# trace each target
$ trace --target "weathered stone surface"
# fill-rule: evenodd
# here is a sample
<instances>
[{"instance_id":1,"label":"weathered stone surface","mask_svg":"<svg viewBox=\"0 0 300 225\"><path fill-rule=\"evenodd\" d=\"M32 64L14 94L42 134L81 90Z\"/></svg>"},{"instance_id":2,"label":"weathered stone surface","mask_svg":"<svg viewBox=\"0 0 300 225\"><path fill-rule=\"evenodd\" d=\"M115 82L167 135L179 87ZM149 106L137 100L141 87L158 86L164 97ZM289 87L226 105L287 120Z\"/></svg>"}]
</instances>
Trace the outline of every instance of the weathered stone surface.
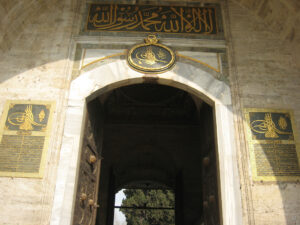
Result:
<instances>
[{"instance_id":1,"label":"weathered stone surface","mask_svg":"<svg viewBox=\"0 0 300 225\"><path fill-rule=\"evenodd\" d=\"M55 100L56 104L44 179L16 178L0 178L0 224L11 225L49 225L52 210L55 188L65 184L56 183L57 169L59 161L60 153L64 148L71 152L75 149L72 135L80 136L80 126L75 123L67 123L68 119L81 121L82 111L76 111L77 107L84 103L84 98L77 102L76 97L83 96L85 92L92 92L118 78L119 67L124 67L124 61L118 59L115 67L107 65L102 71L113 74L114 78L95 73L90 74L93 80L104 79L96 85L85 80L80 84L79 80L71 85L78 87L78 91L72 92L69 99L75 110L66 112L66 106L70 87L75 47L74 41L80 26L79 2L69 0L59 1L55 0L45 1L28 0L18 1L0 1L0 68L0 112L2 112L5 101L9 99L36 100ZM234 112L238 118L243 107L293 109L298 133L300 133L300 100L299 96L300 84L300 36L299 1L295 0L234 0L230 0L223 16L230 26L225 26L225 31L230 33L227 40L229 45L228 58L230 62L230 87L234 105L242 104ZM238 160L243 206L244 224L264 225L269 224L291 225L300 224L300 183L252 183L245 140L241 133L236 131L236 137L242 144L236 146L240 156ZM210 87L210 77L198 74L196 70L186 65L173 69L191 73L185 77L177 77L171 72L165 74L165 78L179 82L185 83L195 88L202 81L206 91L227 104L231 104L229 87L218 81L212 82ZM66 165L62 169L76 168L76 162ZM231 109L223 109L215 112L220 115ZM242 120L236 120L236 126L243 127ZM69 145L62 145L62 138L68 139ZM225 144L235 143L233 139L230 143L223 140L219 144ZM131 72L132 77L138 77L137 72ZM59 201L63 201L64 192L60 195ZM64 128L70 136L63 136ZM60 211L56 211L56 216L60 218ZM210 1L206 2L221 2L224 7L224 1ZM67 171L59 170L60 175ZM65 118L65 114L74 117ZM64 127L65 122L71 126ZM122 81L129 84L133 81ZM72 159L77 160L74 154ZM233 197L228 195L227 200ZM75 177L75 172L70 175Z\"/></svg>"},{"instance_id":2,"label":"weathered stone surface","mask_svg":"<svg viewBox=\"0 0 300 225\"><path fill-rule=\"evenodd\" d=\"M246 19L251 17L251 13L237 6L232 1L229 5L233 51L237 71L236 74L236 79L239 96L238 98L243 107L289 109L294 110L297 131L299 134L300 124L300 117L299 92L300 88L299 71L299 61L294 53L299 47L299 40L293 45L288 44L280 38L280 32L275 29L270 33L258 18ZM275 224L299 224L299 219L300 203L299 198L300 184L282 184L254 183L250 180L247 186L241 188L245 190L250 190L248 194L253 203L246 203L253 214L254 218L248 220L248 224L255 223L256 225ZM268 20L272 21L273 12L271 7L275 7L277 1L264 1L266 5L261 11L262 15ZM284 5L281 10L288 10ZM247 153L241 149L241 154ZM249 168L249 164L245 165Z\"/></svg>"}]
</instances>

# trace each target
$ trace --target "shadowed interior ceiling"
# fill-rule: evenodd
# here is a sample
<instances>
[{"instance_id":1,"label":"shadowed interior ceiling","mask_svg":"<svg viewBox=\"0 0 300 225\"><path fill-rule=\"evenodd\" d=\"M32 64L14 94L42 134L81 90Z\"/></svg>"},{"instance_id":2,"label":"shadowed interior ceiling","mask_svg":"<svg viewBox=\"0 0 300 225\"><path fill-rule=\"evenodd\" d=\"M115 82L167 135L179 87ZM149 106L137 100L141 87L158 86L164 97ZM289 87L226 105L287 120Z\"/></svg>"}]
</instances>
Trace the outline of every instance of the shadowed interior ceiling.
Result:
<instances>
[{"instance_id":1,"label":"shadowed interior ceiling","mask_svg":"<svg viewBox=\"0 0 300 225\"><path fill-rule=\"evenodd\" d=\"M122 188L157 188L166 187L174 190L177 201L178 214L183 224L195 225L204 219L204 215L209 215L218 218L217 183L212 108L202 100L183 90L168 86L149 83L121 87L98 97L103 113L103 143L101 153L102 157L99 196L98 224L106 224L109 219L109 199ZM204 200L209 196L214 196L213 210L206 212ZM201 160L205 157L211 158L208 166L203 165Z\"/></svg>"}]
</instances>

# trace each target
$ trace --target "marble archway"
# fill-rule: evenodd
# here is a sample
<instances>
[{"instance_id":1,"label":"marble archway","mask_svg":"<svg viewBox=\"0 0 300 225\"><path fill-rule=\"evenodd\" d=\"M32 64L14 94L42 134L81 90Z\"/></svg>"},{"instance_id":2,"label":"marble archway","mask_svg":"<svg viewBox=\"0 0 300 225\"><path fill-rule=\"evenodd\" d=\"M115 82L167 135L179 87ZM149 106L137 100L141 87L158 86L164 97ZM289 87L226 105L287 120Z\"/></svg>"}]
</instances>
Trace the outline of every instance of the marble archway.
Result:
<instances>
[{"instance_id":1,"label":"marble archway","mask_svg":"<svg viewBox=\"0 0 300 225\"><path fill-rule=\"evenodd\" d=\"M240 189L235 148L234 128L233 121L230 88L227 84L217 79L206 71L200 69L184 63L178 62L172 70L162 74L156 75L144 75L134 71L129 68L124 60L119 59L110 63L100 66L88 70L72 81L69 96L62 144L57 178L54 202L52 210L51 225L66 225L71 224L74 205L74 201L78 172L78 163L80 159L80 150L84 120L86 111L86 103L101 94L116 88L132 84L143 83L145 80L154 79L156 83L172 86L194 94L213 107L215 123L218 166L219 174L221 206L221 219L224 225L242 225L242 215Z\"/></svg>"}]
</instances>

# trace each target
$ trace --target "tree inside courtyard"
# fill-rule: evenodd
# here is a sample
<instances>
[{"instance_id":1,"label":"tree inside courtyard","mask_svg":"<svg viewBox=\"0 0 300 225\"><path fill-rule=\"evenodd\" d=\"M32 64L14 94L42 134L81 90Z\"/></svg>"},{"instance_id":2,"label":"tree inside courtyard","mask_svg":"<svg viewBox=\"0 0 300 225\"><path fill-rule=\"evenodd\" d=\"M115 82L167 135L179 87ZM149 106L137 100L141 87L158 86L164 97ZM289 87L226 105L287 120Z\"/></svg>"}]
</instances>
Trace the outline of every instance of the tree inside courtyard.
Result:
<instances>
[{"instance_id":1,"label":"tree inside courtyard","mask_svg":"<svg viewBox=\"0 0 300 225\"><path fill-rule=\"evenodd\" d=\"M141 189L125 189L124 193L127 198L123 199L120 211L124 213L126 218L127 225L175 225L175 211L174 209L175 205L175 201L174 194L171 190L167 190Z\"/></svg>"}]
</instances>

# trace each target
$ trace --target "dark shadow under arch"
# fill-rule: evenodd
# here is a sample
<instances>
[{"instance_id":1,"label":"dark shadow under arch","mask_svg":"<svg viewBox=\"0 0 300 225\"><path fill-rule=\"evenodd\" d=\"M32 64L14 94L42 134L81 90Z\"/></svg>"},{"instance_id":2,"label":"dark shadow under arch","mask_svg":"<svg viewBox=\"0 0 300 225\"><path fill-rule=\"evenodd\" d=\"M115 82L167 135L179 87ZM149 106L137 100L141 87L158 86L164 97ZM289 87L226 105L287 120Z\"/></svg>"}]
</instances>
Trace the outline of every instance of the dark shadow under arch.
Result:
<instances>
[{"instance_id":1,"label":"dark shadow under arch","mask_svg":"<svg viewBox=\"0 0 300 225\"><path fill-rule=\"evenodd\" d=\"M98 139L102 139L98 149L103 158L101 169L99 195L99 205L97 225L112 225L112 207L115 193L126 183L143 182L155 182L162 183L175 190L176 198L176 225L197 225L204 221L208 224L219 224L220 212L218 178L214 131L213 108L197 97L181 89L159 84L151 78L144 83L127 85L117 88L103 88L107 93L94 94L89 100L88 108L98 108L97 120L101 123ZM120 81L116 86L126 83ZM135 82L142 81L136 78Z\"/></svg>"}]
</instances>

